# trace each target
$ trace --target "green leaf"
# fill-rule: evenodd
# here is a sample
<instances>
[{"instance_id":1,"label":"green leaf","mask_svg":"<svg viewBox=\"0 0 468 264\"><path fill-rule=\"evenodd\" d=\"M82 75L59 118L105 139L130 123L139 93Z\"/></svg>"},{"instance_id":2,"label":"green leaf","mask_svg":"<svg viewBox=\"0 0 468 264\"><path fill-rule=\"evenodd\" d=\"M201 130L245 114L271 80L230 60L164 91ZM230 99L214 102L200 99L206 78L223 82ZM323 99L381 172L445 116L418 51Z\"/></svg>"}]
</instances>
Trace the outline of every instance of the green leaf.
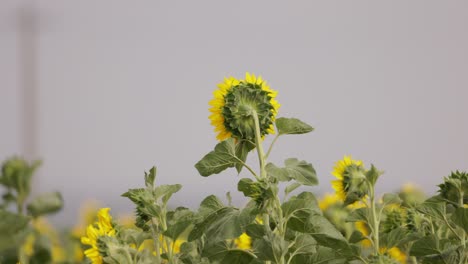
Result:
<instances>
[{"instance_id":1,"label":"green leaf","mask_svg":"<svg viewBox=\"0 0 468 264\"><path fill-rule=\"evenodd\" d=\"M242 192L247 197L255 198L261 196L264 190L263 185L259 182L255 182L252 180L248 178L242 178L238 183L238 190Z\"/></svg>"},{"instance_id":2,"label":"green leaf","mask_svg":"<svg viewBox=\"0 0 468 264\"><path fill-rule=\"evenodd\" d=\"M352 243L357 243L367 238L359 231L355 230L351 235L349 239L349 242Z\"/></svg>"},{"instance_id":3,"label":"green leaf","mask_svg":"<svg viewBox=\"0 0 468 264\"><path fill-rule=\"evenodd\" d=\"M5 210L0 209L0 248L0 252L7 248L13 247L16 245L12 242L16 241L15 236L19 233L26 228L30 219L25 216L12 213Z\"/></svg>"},{"instance_id":4,"label":"green leaf","mask_svg":"<svg viewBox=\"0 0 468 264\"><path fill-rule=\"evenodd\" d=\"M233 167L239 162L236 153L236 148L235 141L232 137L219 143L215 147L215 149L203 157L200 161L195 164L195 166L199 173L204 177L219 173L223 171L228 168Z\"/></svg>"},{"instance_id":5,"label":"green leaf","mask_svg":"<svg viewBox=\"0 0 468 264\"><path fill-rule=\"evenodd\" d=\"M356 222L363 221L367 223L369 223L368 209L366 208L360 208L353 210L346 219L346 222Z\"/></svg>"},{"instance_id":6,"label":"green leaf","mask_svg":"<svg viewBox=\"0 0 468 264\"><path fill-rule=\"evenodd\" d=\"M243 167L243 163L245 163L249 152L255 148L255 143L254 145L251 141L243 140L239 140L235 147L235 154L239 160L243 161L241 162L237 162L235 165L237 172L240 173Z\"/></svg>"},{"instance_id":7,"label":"green leaf","mask_svg":"<svg viewBox=\"0 0 468 264\"><path fill-rule=\"evenodd\" d=\"M466 232L464 233L468 233L468 208L464 208L460 207L458 209L457 207L455 211L452 215L451 220L456 224L462 228Z\"/></svg>"},{"instance_id":8,"label":"green leaf","mask_svg":"<svg viewBox=\"0 0 468 264\"><path fill-rule=\"evenodd\" d=\"M233 250L228 250L226 254L222 260L221 263L226 264L247 264L251 262L254 258L255 257L251 254L243 250L237 249L231 249Z\"/></svg>"},{"instance_id":9,"label":"green leaf","mask_svg":"<svg viewBox=\"0 0 468 264\"><path fill-rule=\"evenodd\" d=\"M434 255L439 254L441 253L437 246L437 241L436 243L437 238L433 235L429 235L429 236L424 237L414 242L413 246L411 247L410 254L412 256L420 257L421 256Z\"/></svg>"},{"instance_id":10,"label":"green leaf","mask_svg":"<svg viewBox=\"0 0 468 264\"><path fill-rule=\"evenodd\" d=\"M281 182L286 182L291 180L292 178L288 176L288 172L283 168L278 167L272 163L268 163L265 167L266 171L269 176L274 178Z\"/></svg>"},{"instance_id":11,"label":"green leaf","mask_svg":"<svg viewBox=\"0 0 468 264\"><path fill-rule=\"evenodd\" d=\"M294 118L286 118L283 117L276 119L276 126L280 135L291 134L303 134L308 133L314 130L314 128L298 119Z\"/></svg>"},{"instance_id":12,"label":"green leaf","mask_svg":"<svg viewBox=\"0 0 468 264\"><path fill-rule=\"evenodd\" d=\"M283 215L287 222L291 218L296 218L300 219L307 218L313 213L321 214L321 210L319 209L318 204L315 197L312 193L308 192L304 192L296 196L292 197L281 206Z\"/></svg>"},{"instance_id":13,"label":"green leaf","mask_svg":"<svg viewBox=\"0 0 468 264\"><path fill-rule=\"evenodd\" d=\"M215 263L242 264L249 264L253 260L255 256L248 252L240 249L233 249L229 248L227 241L218 241L216 242L208 242L203 249L202 256L207 258Z\"/></svg>"},{"instance_id":14,"label":"green leaf","mask_svg":"<svg viewBox=\"0 0 468 264\"><path fill-rule=\"evenodd\" d=\"M202 214L210 213L214 211L218 210L226 206L214 195L211 195L207 197L201 202L199 210Z\"/></svg>"},{"instance_id":15,"label":"green leaf","mask_svg":"<svg viewBox=\"0 0 468 264\"><path fill-rule=\"evenodd\" d=\"M392 193L385 193L382 198L384 205L393 204L401 204L402 201L398 194Z\"/></svg>"},{"instance_id":16,"label":"green leaf","mask_svg":"<svg viewBox=\"0 0 468 264\"><path fill-rule=\"evenodd\" d=\"M192 241L200 237L204 234L210 239L216 241L216 240L236 238L241 235L247 225L253 222L255 218L255 214L252 213L253 208L247 207L242 210L231 207L222 207L217 209L211 210L213 201L211 198L209 201L210 209L205 208L201 209L202 217L195 225L193 229L189 234L188 241Z\"/></svg>"},{"instance_id":17,"label":"green leaf","mask_svg":"<svg viewBox=\"0 0 468 264\"><path fill-rule=\"evenodd\" d=\"M300 161L295 158L290 158L285 161L285 168L279 168L271 163L267 164L266 168L268 175L275 178L279 181L288 181L294 178L298 182L304 185L309 186L317 185L318 181L315 170L311 164L304 161Z\"/></svg>"},{"instance_id":18,"label":"green leaf","mask_svg":"<svg viewBox=\"0 0 468 264\"><path fill-rule=\"evenodd\" d=\"M253 238L260 238L264 236L266 232L265 229L266 228L262 225L256 224L250 224L246 226L246 234Z\"/></svg>"},{"instance_id":19,"label":"green leaf","mask_svg":"<svg viewBox=\"0 0 468 264\"><path fill-rule=\"evenodd\" d=\"M190 228L194 225L192 225L194 214L186 208L180 207L173 212L167 213L168 222L168 226L166 230L162 235L169 237L175 241L185 232Z\"/></svg>"},{"instance_id":20,"label":"green leaf","mask_svg":"<svg viewBox=\"0 0 468 264\"><path fill-rule=\"evenodd\" d=\"M155 166L153 166L149 171L149 173L145 172L145 183L146 187L151 188L154 186L155 176L156 178L156 172L157 170Z\"/></svg>"},{"instance_id":21,"label":"green leaf","mask_svg":"<svg viewBox=\"0 0 468 264\"><path fill-rule=\"evenodd\" d=\"M296 182L295 182L291 184L286 187L284 191L286 196L290 193L297 189L297 188L301 186L301 184Z\"/></svg>"},{"instance_id":22,"label":"green leaf","mask_svg":"<svg viewBox=\"0 0 468 264\"><path fill-rule=\"evenodd\" d=\"M63 198L59 192L53 192L49 193L42 194L32 200L32 202L28 204L27 209L30 214L34 217L37 217L46 214L54 213L58 211L62 208L63 204Z\"/></svg>"},{"instance_id":23,"label":"green leaf","mask_svg":"<svg viewBox=\"0 0 468 264\"><path fill-rule=\"evenodd\" d=\"M175 184L173 185L161 185L155 188L154 191L154 196L156 200L160 198L160 196L162 201L165 205L174 193L178 192L182 187L183 186L179 184Z\"/></svg>"},{"instance_id":24,"label":"green leaf","mask_svg":"<svg viewBox=\"0 0 468 264\"><path fill-rule=\"evenodd\" d=\"M295 238L294 243L294 247L293 247L288 251L293 252L295 253L293 254L302 255L306 255L315 254L316 252L317 243L315 239L311 236L307 234L298 234Z\"/></svg>"},{"instance_id":25,"label":"green leaf","mask_svg":"<svg viewBox=\"0 0 468 264\"><path fill-rule=\"evenodd\" d=\"M346 240L340 232L324 217L320 215L314 214L308 219L306 231L312 235L317 242L321 245L335 249L339 251L342 250L348 250L349 246Z\"/></svg>"},{"instance_id":26,"label":"green leaf","mask_svg":"<svg viewBox=\"0 0 468 264\"><path fill-rule=\"evenodd\" d=\"M150 239L152 238L150 233L143 232L140 230L135 229L131 228L126 228L128 229L122 229L119 234L119 238L120 238L128 244L135 244L137 249L145 240Z\"/></svg>"},{"instance_id":27,"label":"green leaf","mask_svg":"<svg viewBox=\"0 0 468 264\"><path fill-rule=\"evenodd\" d=\"M339 255L338 255L336 251L330 248L319 246L317 249L317 253L312 255L297 255L291 260L291 264L302 264L306 263L321 264L342 264L349 263L346 259Z\"/></svg>"},{"instance_id":28,"label":"green leaf","mask_svg":"<svg viewBox=\"0 0 468 264\"><path fill-rule=\"evenodd\" d=\"M399 227L392 230L387 234L383 234L381 238L381 245L390 248L400 245L401 241L405 239L407 236L407 234L404 227Z\"/></svg>"},{"instance_id":29,"label":"green leaf","mask_svg":"<svg viewBox=\"0 0 468 264\"><path fill-rule=\"evenodd\" d=\"M255 254L260 260L267 261L272 261L275 263L279 263L279 259L287 253L288 249L288 242L286 241L278 235L273 233L269 233L260 239L256 239L253 244L253 250Z\"/></svg>"},{"instance_id":30,"label":"green leaf","mask_svg":"<svg viewBox=\"0 0 468 264\"><path fill-rule=\"evenodd\" d=\"M446 217L446 206L444 202L433 202L429 199L417 207L415 209L422 213L442 220Z\"/></svg>"}]
</instances>

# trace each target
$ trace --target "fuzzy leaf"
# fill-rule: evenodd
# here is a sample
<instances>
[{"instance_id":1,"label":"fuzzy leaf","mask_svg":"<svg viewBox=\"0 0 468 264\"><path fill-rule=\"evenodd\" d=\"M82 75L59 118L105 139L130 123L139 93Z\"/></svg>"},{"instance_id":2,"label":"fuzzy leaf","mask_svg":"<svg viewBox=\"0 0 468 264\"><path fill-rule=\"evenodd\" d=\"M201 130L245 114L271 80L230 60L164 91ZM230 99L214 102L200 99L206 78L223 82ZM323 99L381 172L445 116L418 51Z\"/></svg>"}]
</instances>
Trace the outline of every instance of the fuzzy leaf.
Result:
<instances>
[{"instance_id":1,"label":"fuzzy leaf","mask_svg":"<svg viewBox=\"0 0 468 264\"><path fill-rule=\"evenodd\" d=\"M230 138L226 140L219 143L215 146L215 149L203 157L200 161L195 164L196 169L197 169L201 176L205 176L204 177L219 173L223 171L228 168L233 167L238 163L238 159L236 155L236 147L234 139Z\"/></svg>"},{"instance_id":2,"label":"fuzzy leaf","mask_svg":"<svg viewBox=\"0 0 468 264\"><path fill-rule=\"evenodd\" d=\"M280 168L271 163L267 164L266 168L267 172L270 176L275 178L279 181L288 181L293 179L300 183L304 185L309 186L317 185L318 181L315 170L311 164L304 161L300 161L295 158L290 158L285 161L285 168Z\"/></svg>"},{"instance_id":3,"label":"fuzzy leaf","mask_svg":"<svg viewBox=\"0 0 468 264\"><path fill-rule=\"evenodd\" d=\"M161 197L163 203L166 204L173 194L179 191L182 187L183 186L179 184L175 184L173 185L161 185L155 188L154 193L155 198L156 200L160 198Z\"/></svg>"},{"instance_id":4,"label":"fuzzy leaf","mask_svg":"<svg viewBox=\"0 0 468 264\"><path fill-rule=\"evenodd\" d=\"M296 118L287 118L281 117L276 120L276 126L280 135L291 134L303 134L308 133L314 130L314 128Z\"/></svg>"}]
</instances>

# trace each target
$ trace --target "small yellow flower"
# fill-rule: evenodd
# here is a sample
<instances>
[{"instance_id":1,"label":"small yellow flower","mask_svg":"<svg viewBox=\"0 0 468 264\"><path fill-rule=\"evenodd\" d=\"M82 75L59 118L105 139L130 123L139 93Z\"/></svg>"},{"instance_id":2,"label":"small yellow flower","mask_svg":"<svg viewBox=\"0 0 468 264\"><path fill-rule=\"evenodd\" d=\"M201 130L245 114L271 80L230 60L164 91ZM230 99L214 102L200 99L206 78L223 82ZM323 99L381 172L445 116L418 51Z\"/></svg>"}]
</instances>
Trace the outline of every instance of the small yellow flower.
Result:
<instances>
[{"instance_id":1,"label":"small yellow flower","mask_svg":"<svg viewBox=\"0 0 468 264\"><path fill-rule=\"evenodd\" d=\"M99 250L97 243L99 238L105 236L115 236L115 231L114 226L112 222L112 218L109 213L110 208L103 208L98 211L97 217L98 215L98 221L93 225L88 225L86 232L86 236L82 237L80 241L84 244L92 247L88 249L83 253L91 260L93 264L102 264L103 260L102 256L100 255Z\"/></svg>"},{"instance_id":2,"label":"small yellow flower","mask_svg":"<svg viewBox=\"0 0 468 264\"><path fill-rule=\"evenodd\" d=\"M337 178L337 180L332 181L332 186L339 198L343 201L345 201L352 183L352 176L350 172L349 173L350 168L355 167L363 171L363 162L359 160L354 160L349 156L345 156L343 159L335 163L335 166L331 174ZM363 196L365 194L359 194Z\"/></svg>"},{"instance_id":3,"label":"small yellow flower","mask_svg":"<svg viewBox=\"0 0 468 264\"><path fill-rule=\"evenodd\" d=\"M249 237L246 233L242 233L239 237L234 240L234 242L237 248L245 250L251 249L252 244L252 240L250 236Z\"/></svg>"},{"instance_id":4,"label":"small yellow flower","mask_svg":"<svg viewBox=\"0 0 468 264\"><path fill-rule=\"evenodd\" d=\"M278 92L272 90L262 78L261 76L256 77L254 74L246 73L245 80L238 80L232 77L225 78L223 82L218 85L218 89L213 92L214 97L210 102L211 107L210 110L211 114L209 117L217 135L217 139L221 141L231 137L244 139L247 138L252 139L254 135L253 120L247 111L254 110L258 113L261 132L262 136L275 133L273 125L277 113L280 106L275 98Z\"/></svg>"}]
</instances>

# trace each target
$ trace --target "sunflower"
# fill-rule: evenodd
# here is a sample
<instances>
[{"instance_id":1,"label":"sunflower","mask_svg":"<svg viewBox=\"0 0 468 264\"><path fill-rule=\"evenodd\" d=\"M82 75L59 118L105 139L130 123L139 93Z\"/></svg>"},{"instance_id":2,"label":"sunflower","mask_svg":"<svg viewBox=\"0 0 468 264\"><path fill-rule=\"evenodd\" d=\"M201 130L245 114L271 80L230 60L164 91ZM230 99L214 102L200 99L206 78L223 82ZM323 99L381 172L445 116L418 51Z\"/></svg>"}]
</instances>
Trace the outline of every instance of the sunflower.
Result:
<instances>
[{"instance_id":1,"label":"sunflower","mask_svg":"<svg viewBox=\"0 0 468 264\"><path fill-rule=\"evenodd\" d=\"M84 254L90 259L93 264L103 264L103 259L98 246L98 240L102 237L108 236L113 237L116 233L114 224L112 222L112 218L109 213L110 208L102 208L97 212L98 221L95 222L94 225L88 225L86 232L86 236L82 237L80 241L84 244L92 247L84 251Z\"/></svg>"},{"instance_id":2,"label":"sunflower","mask_svg":"<svg viewBox=\"0 0 468 264\"><path fill-rule=\"evenodd\" d=\"M211 108L209 109L211 113L209 117L217 135L217 139L221 141L231 137L242 139L254 139L255 135L255 125L252 114L254 110L258 116L261 136L275 133L273 125L280 106L275 98L278 93L270 88L260 75L257 78L254 74L246 73L245 80L238 80L232 77L225 78L223 83L218 84L218 89L214 91L214 97L210 102Z\"/></svg>"},{"instance_id":3,"label":"sunflower","mask_svg":"<svg viewBox=\"0 0 468 264\"><path fill-rule=\"evenodd\" d=\"M383 247L379 249L380 253L386 255L392 259L398 262L403 264L407 263L407 255L397 247L393 247L389 249L385 247Z\"/></svg>"},{"instance_id":4,"label":"sunflower","mask_svg":"<svg viewBox=\"0 0 468 264\"><path fill-rule=\"evenodd\" d=\"M354 160L349 156L345 156L342 160L336 162L332 175L338 179L333 181L332 182L332 186L339 198L344 201L346 205L350 204L362 199L366 194L365 189L366 187L364 183L364 172L363 162L359 160Z\"/></svg>"}]
</instances>

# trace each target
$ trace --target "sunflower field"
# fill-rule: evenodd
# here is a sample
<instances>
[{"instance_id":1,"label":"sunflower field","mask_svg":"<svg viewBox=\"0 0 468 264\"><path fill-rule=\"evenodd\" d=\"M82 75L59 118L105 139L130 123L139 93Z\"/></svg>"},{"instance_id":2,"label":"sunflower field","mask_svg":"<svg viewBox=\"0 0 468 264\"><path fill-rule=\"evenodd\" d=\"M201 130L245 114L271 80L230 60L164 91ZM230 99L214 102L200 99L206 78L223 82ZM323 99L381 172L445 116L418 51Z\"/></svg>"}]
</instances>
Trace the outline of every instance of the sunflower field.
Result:
<instances>
[{"instance_id":1,"label":"sunflower field","mask_svg":"<svg viewBox=\"0 0 468 264\"><path fill-rule=\"evenodd\" d=\"M210 120L219 141L210 152L203 156L194 166L200 175L206 177L221 173L226 170L247 171L250 176L239 179L237 188L249 201L242 207L233 206L229 193L223 198L212 195L205 198L196 209L169 206L169 200L183 187L179 185L158 185L156 167L150 168L144 175L141 188L130 189L121 194L135 205L134 215L124 218L113 217L111 209L89 205L83 209L81 220L75 227L60 232L46 221L46 216L59 211L63 205L62 195L57 192L32 195L31 180L40 162L14 157L3 162L0 177L3 193L0 208L0 263L92 263L243 264L361 263L366 264L412 263L457 264L468 263L468 172L454 171L440 181L438 195L428 197L415 186L405 185L396 193L377 194L375 190L380 177L386 177L379 168L348 156L337 160L326 184L331 184L336 193L318 197L306 188L319 184L314 166L305 160L286 158L283 164L273 164L268 160L276 142L285 136L308 134L315 129L298 118L279 117L280 104L276 101L277 91L271 89L262 77L247 73L244 80L229 77L219 84L210 103ZM257 155L258 164L248 164L247 155ZM265 137L272 137L271 144L265 146Z\"/></svg>"}]
</instances>

